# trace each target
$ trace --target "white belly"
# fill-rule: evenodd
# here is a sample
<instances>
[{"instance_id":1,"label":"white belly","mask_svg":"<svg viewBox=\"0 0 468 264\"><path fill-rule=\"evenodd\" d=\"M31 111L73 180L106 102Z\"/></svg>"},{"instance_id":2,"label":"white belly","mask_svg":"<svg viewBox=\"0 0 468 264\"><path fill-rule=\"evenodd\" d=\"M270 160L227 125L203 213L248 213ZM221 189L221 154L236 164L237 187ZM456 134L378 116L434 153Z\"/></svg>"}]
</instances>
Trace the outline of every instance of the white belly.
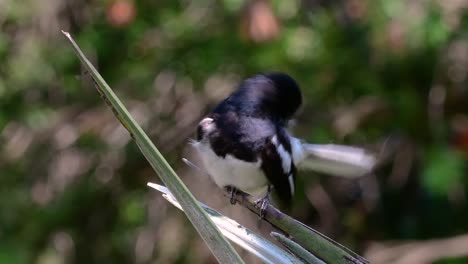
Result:
<instances>
[{"instance_id":1,"label":"white belly","mask_svg":"<svg viewBox=\"0 0 468 264\"><path fill-rule=\"evenodd\" d=\"M268 181L261 169L261 161L253 162L247 162L239 160L230 155L228 155L224 158L217 156L206 143L197 142L194 145L200 155L206 170L217 185L222 188L226 186L233 186L255 197L261 197L266 195L267 191Z\"/></svg>"}]
</instances>

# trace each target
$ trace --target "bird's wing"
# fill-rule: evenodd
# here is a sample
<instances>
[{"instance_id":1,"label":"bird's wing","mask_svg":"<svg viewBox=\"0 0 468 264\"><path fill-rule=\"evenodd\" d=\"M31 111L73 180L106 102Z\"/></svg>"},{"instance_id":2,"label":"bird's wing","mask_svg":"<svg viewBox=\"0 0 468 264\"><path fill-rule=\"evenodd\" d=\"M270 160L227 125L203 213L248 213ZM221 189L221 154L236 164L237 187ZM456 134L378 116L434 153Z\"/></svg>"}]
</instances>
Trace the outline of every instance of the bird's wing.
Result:
<instances>
[{"instance_id":1,"label":"bird's wing","mask_svg":"<svg viewBox=\"0 0 468 264\"><path fill-rule=\"evenodd\" d=\"M358 177L371 173L376 164L377 160L376 156L361 148L355 147L331 144L310 144L302 142L296 138L292 138L293 154L294 162L299 169L310 170L336 176L350 177L351 178Z\"/></svg>"},{"instance_id":2,"label":"bird's wing","mask_svg":"<svg viewBox=\"0 0 468 264\"><path fill-rule=\"evenodd\" d=\"M281 201L287 205L290 204L295 188L295 177L296 169L293 163L291 156L278 141L277 136L275 136L267 139L261 151L260 156L262 161L261 168L269 181L273 186L276 193Z\"/></svg>"}]
</instances>

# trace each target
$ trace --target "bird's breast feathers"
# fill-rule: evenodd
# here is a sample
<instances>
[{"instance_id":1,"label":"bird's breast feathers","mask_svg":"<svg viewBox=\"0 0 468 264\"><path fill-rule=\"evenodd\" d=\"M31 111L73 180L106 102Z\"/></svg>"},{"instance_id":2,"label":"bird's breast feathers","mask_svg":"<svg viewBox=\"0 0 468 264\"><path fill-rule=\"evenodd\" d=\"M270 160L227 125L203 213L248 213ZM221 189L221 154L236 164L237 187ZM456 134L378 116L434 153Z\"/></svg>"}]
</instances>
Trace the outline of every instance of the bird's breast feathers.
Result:
<instances>
[{"instance_id":1,"label":"bird's breast feathers","mask_svg":"<svg viewBox=\"0 0 468 264\"><path fill-rule=\"evenodd\" d=\"M238 159L228 153L225 157L218 156L212 149L209 142L205 141L201 141L193 144L199 153L205 168L211 177L218 186L222 188L227 186L231 186L257 197L264 196L267 191L268 181L261 169L261 160L259 159L255 162L249 162Z\"/></svg>"}]
</instances>

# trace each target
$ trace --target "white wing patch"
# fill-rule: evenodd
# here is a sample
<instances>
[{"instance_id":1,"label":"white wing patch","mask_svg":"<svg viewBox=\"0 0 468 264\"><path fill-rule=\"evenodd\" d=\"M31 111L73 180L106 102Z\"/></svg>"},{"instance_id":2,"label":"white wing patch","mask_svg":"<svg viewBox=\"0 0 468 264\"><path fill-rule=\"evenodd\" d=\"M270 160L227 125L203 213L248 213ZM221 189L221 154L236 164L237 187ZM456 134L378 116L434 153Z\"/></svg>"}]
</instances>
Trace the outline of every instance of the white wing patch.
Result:
<instances>
[{"instance_id":1,"label":"white wing patch","mask_svg":"<svg viewBox=\"0 0 468 264\"><path fill-rule=\"evenodd\" d=\"M271 140L271 142L275 145L277 152L279 155L281 159L282 163L282 167L285 174L289 174L291 169L291 163L292 161L291 156L285 149L283 145L278 142L276 134Z\"/></svg>"},{"instance_id":2,"label":"white wing patch","mask_svg":"<svg viewBox=\"0 0 468 264\"><path fill-rule=\"evenodd\" d=\"M290 186L291 194L293 195L295 191L294 183L294 179L292 174L291 173L288 177L289 184Z\"/></svg>"},{"instance_id":3,"label":"white wing patch","mask_svg":"<svg viewBox=\"0 0 468 264\"><path fill-rule=\"evenodd\" d=\"M291 194L294 194L295 190L294 184L294 180L293 176L291 172L291 166L293 161L290 153L287 152L283 145L279 143L276 134L271 140L271 142L275 145L277 152L278 153L280 157L282 162L282 166L284 173L288 175L288 179L289 185L291 192Z\"/></svg>"}]
</instances>

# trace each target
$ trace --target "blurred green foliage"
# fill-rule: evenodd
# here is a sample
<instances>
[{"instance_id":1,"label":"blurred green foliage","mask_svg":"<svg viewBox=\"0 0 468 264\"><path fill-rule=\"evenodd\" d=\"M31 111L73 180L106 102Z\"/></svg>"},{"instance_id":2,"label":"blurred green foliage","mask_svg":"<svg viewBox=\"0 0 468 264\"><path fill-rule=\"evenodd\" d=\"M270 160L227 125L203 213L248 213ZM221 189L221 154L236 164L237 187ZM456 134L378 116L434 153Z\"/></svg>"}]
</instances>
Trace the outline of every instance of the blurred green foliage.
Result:
<instances>
[{"instance_id":1,"label":"blurred green foliage","mask_svg":"<svg viewBox=\"0 0 468 264\"><path fill-rule=\"evenodd\" d=\"M208 190L213 187L207 178L197 179L180 164L180 157L191 154L186 144L201 116L232 89L241 79L258 72L275 70L287 72L300 82L306 102L292 131L312 142L365 145L387 154L376 174L356 181L301 174L302 191L291 214L371 258L376 263L385 263L374 256L370 242L420 240L451 237L468 233L467 174L468 144L468 5L466 1L382 1L356 0L322 1L318 0L270 1L263 0L141 1L122 0L108 1L6 1L0 3L0 263L210 263L215 262L183 216L146 188L146 181L157 179L139 151L96 93L91 80L60 33L60 29L68 30L151 136L197 196L208 203L218 201L217 208L228 203ZM466 263L466 258L452 257L439 263Z\"/></svg>"}]
</instances>

